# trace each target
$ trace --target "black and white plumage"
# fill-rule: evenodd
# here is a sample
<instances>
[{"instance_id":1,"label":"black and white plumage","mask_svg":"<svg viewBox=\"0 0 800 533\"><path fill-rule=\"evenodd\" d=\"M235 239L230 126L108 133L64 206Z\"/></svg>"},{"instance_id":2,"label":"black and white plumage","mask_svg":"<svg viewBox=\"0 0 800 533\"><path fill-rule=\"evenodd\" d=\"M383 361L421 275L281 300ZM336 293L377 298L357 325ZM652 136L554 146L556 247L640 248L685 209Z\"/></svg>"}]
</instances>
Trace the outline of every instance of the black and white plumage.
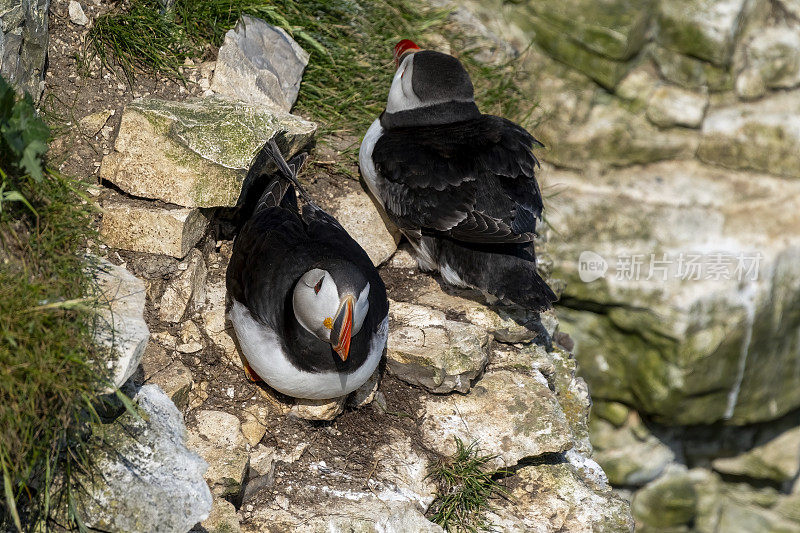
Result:
<instances>
[{"instance_id":1,"label":"black and white plumage","mask_svg":"<svg viewBox=\"0 0 800 533\"><path fill-rule=\"evenodd\" d=\"M537 272L533 241L543 208L541 193L535 177L538 162L531 148L542 145L523 128L506 119L480 113L474 101L472 82L457 58L434 51L420 51L411 41L401 41L395 49L398 68L393 80L385 112L373 123L363 139L359 155L360 168L366 183L389 217L410 240L422 270L438 270L451 285L473 287L534 310L547 309L557 298Z\"/></svg>"},{"instance_id":2,"label":"black and white plumage","mask_svg":"<svg viewBox=\"0 0 800 533\"><path fill-rule=\"evenodd\" d=\"M226 279L227 289L232 305L228 313L250 372L280 392L293 397L311 399L330 399L350 393L366 381L377 367L384 352L388 335L388 302L384 284L365 251L356 243L335 219L313 203L296 181L295 170L303 161L296 158L286 165L276 145L271 141L271 154L279 167L279 176L269 185L259 201L254 214L245 224L235 241ZM306 201L302 211L298 208L295 186Z\"/></svg>"}]
</instances>

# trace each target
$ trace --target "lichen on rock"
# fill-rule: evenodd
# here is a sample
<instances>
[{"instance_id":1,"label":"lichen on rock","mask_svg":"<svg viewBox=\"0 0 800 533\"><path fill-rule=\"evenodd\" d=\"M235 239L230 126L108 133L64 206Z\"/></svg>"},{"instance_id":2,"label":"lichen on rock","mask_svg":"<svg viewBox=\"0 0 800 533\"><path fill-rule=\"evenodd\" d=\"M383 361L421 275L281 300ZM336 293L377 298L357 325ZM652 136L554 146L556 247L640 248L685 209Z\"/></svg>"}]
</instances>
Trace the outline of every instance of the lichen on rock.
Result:
<instances>
[{"instance_id":1,"label":"lichen on rock","mask_svg":"<svg viewBox=\"0 0 800 533\"><path fill-rule=\"evenodd\" d=\"M113 423L105 425L90 442L86 450L93 457L93 476L83 476L82 484L88 491L79 493L83 521L89 528L132 533L144 531L161 532L186 531L208 516L212 503L211 494L203 476L208 464L185 446L186 432L182 416L168 397L155 385L146 385L140 389L134 398L140 412L124 414Z\"/></svg>"},{"instance_id":2,"label":"lichen on rock","mask_svg":"<svg viewBox=\"0 0 800 533\"><path fill-rule=\"evenodd\" d=\"M282 133L287 143L287 159L308 143L316 130L316 125L294 116L263 107L214 96L177 102L146 98L135 99L124 109L114 151L104 158L99 174L129 194L189 207L235 206L240 198L247 173L260 149L278 133Z\"/></svg>"}]
</instances>

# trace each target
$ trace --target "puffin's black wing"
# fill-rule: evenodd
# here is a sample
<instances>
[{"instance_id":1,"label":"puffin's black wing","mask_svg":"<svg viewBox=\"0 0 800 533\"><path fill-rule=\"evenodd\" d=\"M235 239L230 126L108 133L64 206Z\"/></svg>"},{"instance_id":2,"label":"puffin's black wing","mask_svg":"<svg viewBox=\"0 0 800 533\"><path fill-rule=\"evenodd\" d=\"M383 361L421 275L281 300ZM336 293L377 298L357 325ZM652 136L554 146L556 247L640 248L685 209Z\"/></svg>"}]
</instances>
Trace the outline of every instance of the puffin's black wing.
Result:
<instances>
[{"instance_id":1,"label":"puffin's black wing","mask_svg":"<svg viewBox=\"0 0 800 533\"><path fill-rule=\"evenodd\" d=\"M398 128L385 131L375 145L372 158L380 177L379 194L388 213L403 230L425 229L451 236L459 240L478 243L510 243L531 241L543 208L541 193L535 178L535 169L539 164L531 149L542 145L524 129L510 121L496 116L484 115L476 119L448 125Z\"/></svg>"},{"instance_id":2,"label":"puffin's black wing","mask_svg":"<svg viewBox=\"0 0 800 533\"><path fill-rule=\"evenodd\" d=\"M285 259L297 255L299 251L306 249L309 241L305 226L296 211L280 206L276 206L260 210L245 223L234 243L231 259L227 269L226 278L227 291L230 297L244 305L258 320L275 328L282 322L283 300L296 279L304 273L303 265Z\"/></svg>"}]
</instances>

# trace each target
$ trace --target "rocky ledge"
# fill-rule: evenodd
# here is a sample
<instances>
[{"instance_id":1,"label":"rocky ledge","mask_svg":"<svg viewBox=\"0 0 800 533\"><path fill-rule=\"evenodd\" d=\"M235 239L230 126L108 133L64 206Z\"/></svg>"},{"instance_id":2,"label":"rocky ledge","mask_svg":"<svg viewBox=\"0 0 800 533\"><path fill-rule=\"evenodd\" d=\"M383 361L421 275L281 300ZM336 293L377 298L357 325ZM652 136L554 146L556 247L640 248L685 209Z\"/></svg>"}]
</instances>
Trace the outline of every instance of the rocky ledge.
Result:
<instances>
[{"instance_id":1,"label":"rocky ledge","mask_svg":"<svg viewBox=\"0 0 800 533\"><path fill-rule=\"evenodd\" d=\"M316 125L287 113L296 94L296 83L272 83L267 94L244 101L237 100L249 77L299 76L308 57L286 36L249 17L228 34L216 71L224 73L201 98L176 102L150 98L133 100L123 111L113 150L104 159L99 173L106 186L97 194L102 209L101 232L111 263L111 293L109 323L124 326L123 336L108 335L117 353L108 369L134 400L134 406L99 430L95 454L102 459L102 475L91 479L85 522L93 527L123 531L178 531L194 525L196 531L442 531L428 516L439 489L429 476L432 466L449 459L459 440L493 456L487 467L497 470L509 497L494 500L486 519L506 531L632 531L631 507L612 491L601 468L593 459L588 433L589 395L584 381L576 376L569 336L561 332L553 312L539 316L514 307L488 304L478 292L445 288L437 277L421 273L393 227L385 222L360 183L324 174L301 175L311 195L340 221L379 266L390 296L390 339L384 363L369 382L348 397L325 402L296 401L245 380L241 357L226 315L225 273L231 252L238 207L247 205L269 171L258 155L265 142L277 134L287 157L312 144ZM282 71L249 62L249 46L267 41L296 66ZM121 450L117 455L101 451L106 443Z\"/></svg>"}]
</instances>

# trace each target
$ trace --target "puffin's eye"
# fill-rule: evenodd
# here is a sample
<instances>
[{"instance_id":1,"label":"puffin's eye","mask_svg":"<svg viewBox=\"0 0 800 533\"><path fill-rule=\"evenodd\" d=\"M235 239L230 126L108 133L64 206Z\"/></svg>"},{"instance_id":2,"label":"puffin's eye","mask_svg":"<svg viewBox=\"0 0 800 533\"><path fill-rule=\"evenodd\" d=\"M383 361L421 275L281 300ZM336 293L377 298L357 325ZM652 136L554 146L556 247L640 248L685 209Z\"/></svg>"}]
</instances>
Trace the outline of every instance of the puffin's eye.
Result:
<instances>
[{"instance_id":1,"label":"puffin's eye","mask_svg":"<svg viewBox=\"0 0 800 533\"><path fill-rule=\"evenodd\" d=\"M317 283L314 288L315 294L318 294L321 288L324 278L323 276Z\"/></svg>"}]
</instances>

